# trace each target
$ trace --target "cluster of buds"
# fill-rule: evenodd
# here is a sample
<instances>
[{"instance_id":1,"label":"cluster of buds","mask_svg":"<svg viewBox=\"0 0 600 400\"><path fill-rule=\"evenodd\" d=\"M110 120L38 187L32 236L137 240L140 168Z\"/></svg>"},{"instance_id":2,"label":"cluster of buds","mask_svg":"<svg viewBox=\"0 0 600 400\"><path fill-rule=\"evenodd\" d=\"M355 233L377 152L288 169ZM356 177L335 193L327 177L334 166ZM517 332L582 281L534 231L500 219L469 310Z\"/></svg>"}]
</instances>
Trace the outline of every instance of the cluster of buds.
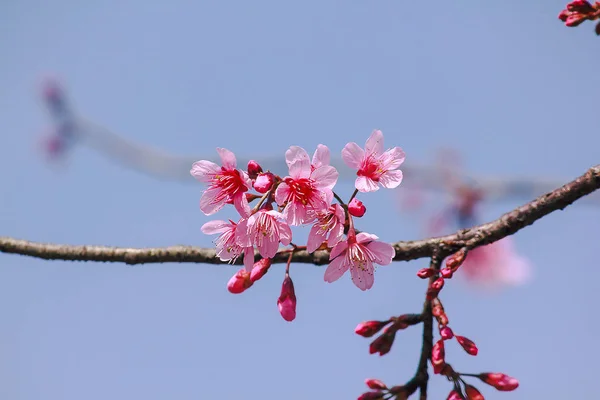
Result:
<instances>
[{"instance_id":1,"label":"cluster of buds","mask_svg":"<svg viewBox=\"0 0 600 400\"><path fill-rule=\"evenodd\" d=\"M468 251L467 248L463 248L446 259L446 265L439 271L433 268L423 268L417 272L417 276L422 279L425 279L433 277L438 277L430 283L426 296L428 301L432 301L437 298L438 295L444 286L446 278L450 280L465 260Z\"/></svg>"},{"instance_id":2,"label":"cluster of buds","mask_svg":"<svg viewBox=\"0 0 600 400\"><path fill-rule=\"evenodd\" d=\"M287 176L280 176L270 171L265 171L257 161L251 160L245 170L238 169L235 155L227 149L216 148L221 160L221 166L205 159L194 163L190 172L198 180L208 186L201 196L200 209L205 215L213 215L227 205L233 205L239 216L238 222L217 220L205 223L202 227L204 234L219 234L215 241L217 256L223 261L235 262L239 257L243 258L244 268L236 273L227 284L231 293L242 293L268 272L273 258L282 251L290 254L280 297L277 302L281 314L288 322L295 318L296 296L289 271L293 253L303 248L310 253L319 250L330 250L330 263L324 274L325 282L334 282L349 270L353 282L360 290L367 290L373 286L375 265L389 265L395 255L395 248L389 244L379 241L376 235L364 232L356 233L353 219L365 216L366 207L355 195L375 191L381 187L393 189L402 182L402 172L398 169L405 159L404 152L398 146L384 151L382 131L374 130L367 140L364 149L353 142L346 145L341 152L345 164L356 170L355 190L346 205L333 190L338 178L338 171L330 163L330 153L327 146L319 144L311 160L304 148L292 145L284 155L289 170ZM293 226L311 226L306 246L292 245L292 230ZM255 264L255 250L262 258ZM279 251L280 245L293 247ZM252 209L250 203L256 200L257 204Z\"/></svg>"},{"instance_id":3,"label":"cluster of buds","mask_svg":"<svg viewBox=\"0 0 600 400\"><path fill-rule=\"evenodd\" d=\"M408 395L405 391L403 386L396 386L388 388L385 383L380 380L376 379L366 379L365 382L371 391L366 392L359 396L357 400L390 400L388 399L404 400L408 398Z\"/></svg>"},{"instance_id":4,"label":"cluster of buds","mask_svg":"<svg viewBox=\"0 0 600 400\"><path fill-rule=\"evenodd\" d=\"M494 373L486 372L478 374L457 373L450 365L446 365L441 373L453 382L453 388L446 400L485 400L485 398L479 389L465 381L463 377L474 377L478 378L483 382L495 388L499 391L512 391L518 388L519 384L518 380L502 373Z\"/></svg>"},{"instance_id":5,"label":"cluster of buds","mask_svg":"<svg viewBox=\"0 0 600 400\"><path fill-rule=\"evenodd\" d=\"M575 27L587 20L593 21L600 19L600 2L595 2L592 4L585 0L575 0L568 3L565 9L560 12L558 18L565 23L566 26L571 27ZM600 35L600 23L598 23L595 28L596 35Z\"/></svg>"},{"instance_id":6,"label":"cluster of buds","mask_svg":"<svg viewBox=\"0 0 600 400\"><path fill-rule=\"evenodd\" d=\"M419 324L422 320L420 314L407 314L396 317L393 317L385 321L368 321L360 323L355 329L355 333L366 338L370 338L383 329L383 333L370 344L369 351L370 354L379 353L381 357L386 354L391 350L397 331L402 330L412 325Z\"/></svg>"}]
</instances>

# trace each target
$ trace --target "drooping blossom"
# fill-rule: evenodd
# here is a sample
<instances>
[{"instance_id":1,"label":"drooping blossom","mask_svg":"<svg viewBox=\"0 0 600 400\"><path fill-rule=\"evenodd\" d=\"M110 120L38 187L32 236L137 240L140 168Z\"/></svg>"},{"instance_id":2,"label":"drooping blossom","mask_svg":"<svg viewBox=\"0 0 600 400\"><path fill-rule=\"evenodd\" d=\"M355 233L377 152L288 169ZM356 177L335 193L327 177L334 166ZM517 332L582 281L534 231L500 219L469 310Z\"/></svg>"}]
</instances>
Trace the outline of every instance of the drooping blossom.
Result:
<instances>
[{"instance_id":1,"label":"drooping blossom","mask_svg":"<svg viewBox=\"0 0 600 400\"><path fill-rule=\"evenodd\" d=\"M297 301L294 288L293 282L287 273L282 284L282 287L280 295L277 301L278 308L282 317L287 321L290 322L294 320L296 316L296 309Z\"/></svg>"},{"instance_id":2,"label":"drooping blossom","mask_svg":"<svg viewBox=\"0 0 600 400\"><path fill-rule=\"evenodd\" d=\"M345 214L343 208L337 203L332 205L325 211L316 212L316 221L310 230L307 242L307 250L310 254L320 247L323 242L327 241L327 246L331 248L333 247L342 240L345 220Z\"/></svg>"},{"instance_id":3,"label":"drooping blossom","mask_svg":"<svg viewBox=\"0 0 600 400\"><path fill-rule=\"evenodd\" d=\"M291 229L284 219L282 214L274 210L261 209L253 215L239 223L237 230L237 237L241 246L256 246L260 254L264 258L273 258L277 252L280 242L284 245L289 245L291 241L292 235ZM253 261L249 267L251 271L253 265Z\"/></svg>"},{"instance_id":4,"label":"drooping blossom","mask_svg":"<svg viewBox=\"0 0 600 400\"><path fill-rule=\"evenodd\" d=\"M473 282L486 287L490 287L494 286L498 287L507 285L511 286L525 284L531 277L531 266L528 260L517 254L514 248L514 244L511 237L507 237L496 242L470 250L467 254L462 264L459 268L458 273Z\"/></svg>"},{"instance_id":5,"label":"drooping blossom","mask_svg":"<svg viewBox=\"0 0 600 400\"><path fill-rule=\"evenodd\" d=\"M339 175L334 167L326 164L328 151L323 144L321 150L317 149L314 159L315 164L311 164L308 154L302 147L292 146L286 151L286 162L289 168L289 176L285 177L278 187L275 192L275 201L281 206L286 205L282 213L290 225L300 225L312 222L318 212L326 210L329 206L333 197L332 189L336 183Z\"/></svg>"},{"instance_id":6,"label":"drooping blossom","mask_svg":"<svg viewBox=\"0 0 600 400\"><path fill-rule=\"evenodd\" d=\"M219 153L222 163L221 167L211 161L201 160L194 163L190 172L195 178L201 182L208 183L209 186L200 199L200 209L207 215L211 215L219 211L228 202L232 201L236 209L243 217L247 217L251 211L245 193L249 190L251 183L247 173L236 168L237 164L234 153L224 148L217 148L217 152Z\"/></svg>"},{"instance_id":7,"label":"drooping blossom","mask_svg":"<svg viewBox=\"0 0 600 400\"><path fill-rule=\"evenodd\" d=\"M374 281L374 264L385 265L390 264L395 254L395 248L389 244L379 241L376 235L363 232L356 234L352 228L348 233L347 240L339 242L332 250L330 254L330 264L325 272L324 279L327 282L333 282L340 278L349 268L352 280L357 287L363 291L372 288Z\"/></svg>"},{"instance_id":8,"label":"drooping blossom","mask_svg":"<svg viewBox=\"0 0 600 400\"><path fill-rule=\"evenodd\" d=\"M222 261L229 261L234 262L242 254L244 254L244 264L248 273L252 269L254 262L254 251L252 245L242 246L237 234L237 230L239 225L230 220L228 222L220 220L214 220L206 223L200 228L203 233L211 235L220 233L221 235L215 239L216 250L217 254ZM240 220L241 226L245 226L246 222L245 219Z\"/></svg>"},{"instance_id":9,"label":"drooping blossom","mask_svg":"<svg viewBox=\"0 0 600 400\"><path fill-rule=\"evenodd\" d=\"M227 288L230 293L237 294L243 293L247 289L253 285L253 281L250 278L250 273L246 269L242 268L228 281Z\"/></svg>"},{"instance_id":10,"label":"drooping blossom","mask_svg":"<svg viewBox=\"0 0 600 400\"><path fill-rule=\"evenodd\" d=\"M357 177L355 183L355 188L361 192L369 192L378 190L380 185L386 188L392 189L397 187L401 183L403 176L402 171L397 170L405 159L405 154L400 147L391 148L384 152L384 138L381 130L374 130L366 142L364 150L358 146L355 142L348 143L342 151L342 157L344 161L350 168L357 169Z\"/></svg>"}]
</instances>

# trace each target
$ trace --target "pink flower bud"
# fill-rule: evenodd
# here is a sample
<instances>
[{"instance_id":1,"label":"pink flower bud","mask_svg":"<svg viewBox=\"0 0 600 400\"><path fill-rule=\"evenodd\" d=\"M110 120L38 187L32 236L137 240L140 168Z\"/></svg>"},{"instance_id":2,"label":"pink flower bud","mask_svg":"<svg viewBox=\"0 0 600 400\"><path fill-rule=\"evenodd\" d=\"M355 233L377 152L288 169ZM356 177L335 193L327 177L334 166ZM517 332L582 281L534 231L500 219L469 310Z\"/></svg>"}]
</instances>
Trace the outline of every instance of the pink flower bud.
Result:
<instances>
[{"instance_id":1,"label":"pink flower bud","mask_svg":"<svg viewBox=\"0 0 600 400\"><path fill-rule=\"evenodd\" d=\"M243 292L247 289L252 286L253 283L250 278L250 273L244 269L241 269L228 281L227 288L230 292L234 294L238 294Z\"/></svg>"},{"instance_id":2,"label":"pink flower bud","mask_svg":"<svg viewBox=\"0 0 600 400\"><path fill-rule=\"evenodd\" d=\"M453 273L454 273L452 269L448 267L445 267L441 269L440 274L442 278L446 279L450 279L453 277Z\"/></svg>"},{"instance_id":3,"label":"pink flower bud","mask_svg":"<svg viewBox=\"0 0 600 400\"><path fill-rule=\"evenodd\" d=\"M439 278L433 282L432 282L431 286L434 290L438 292L443 288L444 284L444 278L441 277Z\"/></svg>"},{"instance_id":4,"label":"pink flower bud","mask_svg":"<svg viewBox=\"0 0 600 400\"><path fill-rule=\"evenodd\" d=\"M562 10L559 14L558 18L562 21L565 22L569 16L570 15L569 11L565 10Z\"/></svg>"},{"instance_id":5,"label":"pink flower bud","mask_svg":"<svg viewBox=\"0 0 600 400\"><path fill-rule=\"evenodd\" d=\"M463 400L460 394L454 390L450 392L446 400Z\"/></svg>"},{"instance_id":6,"label":"pink flower bud","mask_svg":"<svg viewBox=\"0 0 600 400\"><path fill-rule=\"evenodd\" d=\"M422 268L417 272L417 276L422 279L425 279L430 277L434 275L435 271L434 269L428 268Z\"/></svg>"},{"instance_id":7,"label":"pink flower bud","mask_svg":"<svg viewBox=\"0 0 600 400\"><path fill-rule=\"evenodd\" d=\"M386 354L390 351L394 341L395 337L395 332L393 333L385 333L381 335L373 341L370 345L369 349L369 353L372 354L379 353L381 357Z\"/></svg>"},{"instance_id":8,"label":"pink flower bud","mask_svg":"<svg viewBox=\"0 0 600 400\"><path fill-rule=\"evenodd\" d=\"M359 396L358 400L380 400L384 398L384 392L378 391L374 391L376 392L366 392Z\"/></svg>"},{"instance_id":9,"label":"pink flower bud","mask_svg":"<svg viewBox=\"0 0 600 400\"><path fill-rule=\"evenodd\" d=\"M385 326L391 322L389 321L369 321L363 322L357 325L355 329L355 333L359 335L367 338L371 337L385 327Z\"/></svg>"},{"instance_id":10,"label":"pink flower bud","mask_svg":"<svg viewBox=\"0 0 600 400\"><path fill-rule=\"evenodd\" d=\"M250 160L248 163L247 171L250 178L252 179L256 179L257 175L263 172L262 167L254 160Z\"/></svg>"},{"instance_id":11,"label":"pink flower bud","mask_svg":"<svg viewBox=\"0 0 600 400\"><path fill-rule=\"evenodd\" d=\"M485 400L484 396L473 386L466 384L465 385L465 389L466 395L468 400Z\"/></svg>"},{"instance_id":12,"label":"pink flower bud","mask_svg":"<svg viewBox=\"0 0 600 400\"><path fill-rule=\"evenodd\" d=\"M366 208L362 202L356 198L355 198L349 203L348 207L348 211L352 216L357 217L361 217L365 214L366 210Z\"/></svg>"},{"instance_id":13,"label":"pink flower bud","mask_svg":"<svg viewBox=\"0 0 600 400\"><path fill-rule=\"evenodd\" d=\"M381 380L373 379L366 379L365 383L370 389L383 390L387 389L387 387Z\"/></svg>"},{"instance_id":14,"label":"pink flower bud","mask_svg":"<svg viewBox=\"0 0 600 400\"><path fill-rule=\"evenodd\" d=\"M446 313L444 312L435 318L437 319L437 320L440 325L444 326L448 325L449 321L449 320Z\"/></svg>"},{"instance_id":15,"label":"pink flower bud","mask_svg":"<svg viewBox=\"0 0 600 400\"><path fill-rule=\"evenodd\" d=\"M257 176L254 185L254 189L258 192L263 194L267 192L272 188L274 181L274 175L269 172L265 173L262 173Z\"/></svg>"},{"instance_id":16,"label":"pink flower bud","mask_svg":"<svg viewBox=\"0 0 600 400\"><path fill-rule=\"evenodd\" d=\"M443 368L445 364L445 355L444 340L438 340L434 345L432 349L431 359L431 363L435 374L439 374Z\"/></svg>"},{"instance_id":17,"label":"pink flower bud","mask_svg":"<svg viewBox=\"0 0 600 400\"><path fill-rule=\"evenodd\" d=\"M459 268L466 258L467 252L465 248L462 248L457 252L452 255L446 259L446 266L454 271Z\"/></svg>"},{"instance_id":18,"label":"pink flower bud","mask_svg":"<svg viewBox=\"0 0 600 400\"><path fill-rule=\"evenodd\" d=\"M518 380L502 373L481 373L478 377L485 383L495 388L500 391L512 391L518 388L519 384Z\"/></svg>"},{"instance_id":19,"label":"pink flower bud","mask_svg":"<svg viewBox=\"0 0 600 400\"><path fill-rule=\"evenodd\" d=\"M564 24L568 27L575 27L579 25L584 22L586 18L580 14L573 14L569 15Z\"/></svg>"},{"instance_id":20,"label":"pink flower bud","mask_svg":"<svg viewBox=\"0 0 600 400\"><path fill-rule=\"evenodd\" d=\"M580 13L584 14L591 13L595 11L591 4L588 1L584 0L575 0L566 5L568 11Z\"/></svg>"},{"instance_id":21,"label":"pink flower bud","mask_svg":"<svg viewBox=\"0 0 600 400\"><path fill-rule=\"evenodd\" d=\"M465 337L456 335L455 337L459 343L468 354L475 356L478 354L478 349L473 341Z\"/></svg>"},{"instance_id":22,"label":"pink flower bud","mask_svg":"<svg viewBox=\"0 0 600 400\"><path fill-rule=\"evenodd\" d=\"M289 275L286 274L285 278L283 282L280 297L278 298L277 303L280 313L285 320L290 322L294 320L296 316L296 298L293 283Z\"/></svg>"},{"instance_id":23,"label":"pink flower bud","mask_svg":"<svg viewBox=\"0 0 600 400\"><path fill-rule=\"evenodd\" d=\"M448 340L453 338L454 336L453 332L450 327L446 326L442 326L440 329L440 336L441 336L443 340Z\"/></svg>"},{"instance_id":24,"label":"pink flower bud","mask_svg":"<svg viewBox=\"0 0 600 400\"><path fill-rule=\"evenodd\" d=\"M263 277L267 273L269 269L272 264L272 259L268 258L264 258L255 263L250 273L250 278L252 282L255 282Z\"/></svg>"}]
</instances>

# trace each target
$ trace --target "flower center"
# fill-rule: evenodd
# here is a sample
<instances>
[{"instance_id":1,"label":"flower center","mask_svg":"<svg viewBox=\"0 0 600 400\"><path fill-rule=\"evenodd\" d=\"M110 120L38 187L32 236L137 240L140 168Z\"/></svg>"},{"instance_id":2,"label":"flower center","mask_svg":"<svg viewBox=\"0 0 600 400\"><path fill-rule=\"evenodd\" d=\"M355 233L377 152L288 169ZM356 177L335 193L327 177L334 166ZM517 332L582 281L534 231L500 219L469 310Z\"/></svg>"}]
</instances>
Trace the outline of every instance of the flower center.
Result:
<instances>
[{"instance_id":1,"label":"flower center","mask_svg":"<svg viewBox=\"0 0 600 400\"><path fill-rule=\"evenodd\" d=\"M314 195L315 189L311 180L306 178L293 179L289 178L285 180L290 189L290 198L292 201L295 200L301 202L304 206L311 202L311 197Z\"/></svg>"}]
</instances>

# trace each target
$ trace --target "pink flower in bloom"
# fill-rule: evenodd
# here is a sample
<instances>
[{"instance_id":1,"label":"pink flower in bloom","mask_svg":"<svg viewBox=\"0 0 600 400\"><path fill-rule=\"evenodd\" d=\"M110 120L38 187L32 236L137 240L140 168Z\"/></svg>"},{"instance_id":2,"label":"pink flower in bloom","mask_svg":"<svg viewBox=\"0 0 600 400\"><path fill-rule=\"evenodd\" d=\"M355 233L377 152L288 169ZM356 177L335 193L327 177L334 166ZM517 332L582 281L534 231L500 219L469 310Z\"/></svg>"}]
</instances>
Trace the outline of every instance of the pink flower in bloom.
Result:
<instances>
[{"instance_id":1,"label":"pink flower in bloom","mask_svg":"<svg viewBox=\"0 0 600 400\"><path fill-rule=\"evenodd\" d=\"M518 255L515 250L512 238L507 237L496 242L484 246L478 247L468 252L464 261L458 271L469 280L477 283L485 287L493 286L514 285L519 285L527 282L531 277L531 266L528 260Z\"/></svg>"},{"instance_id":2,"label":"pink flower in bloom","mask_svg":"<svg viewBox=\"0 0 600 400\"><path fill-rule=\"evenodd\" d=\"M245 193L249 190L251 182L246 172L236 169L236 159L234 154L229 150L222 148L216 148L221 158L222 166L220 167L211 161L203 160L194 163L190 172L199 181L208 183L209 187L203 194L200 200L200 209L207 215L211 215L217 212L228 202L232 201L237 211L244 217L248 216L250 212L250 208Z\"/></svg>"},{"instance_id":3,"label":"pink flower in bloom","mask_svg":"<svg viewBox=\"0 0 600 400\"><path fill-rule=\"evenodd\" d=\"M391 148L384 152L383 144L384 140L381 130L374 130L366 142L365 149L360 148L356 143L352 142L347 144L342 151L342 157L345 163L351 168L358 170L355 186L360 192L369 192L379 190L379 184L386 188L392 189L397 187L401 183L403 176L402 171L396 169L405 161L405 154L400 147Z\"/></svg>"},{"instance_id":4,"label":"pink flower in bloom","mask_svg":"<svg viewBox=\"0 0 600 400\"><path fill-rule=\"evenodd\" d=\"M229 222L218 220L206 222L201 228L202 232L208 235L222 233L215 241L217 256L223 261L229 261L234 262L243 252L244 256L244 264L247 271L251 271L254 261L254 251L252 245L244 246L240 245L240 241L237 237L236 232L239 225L230 220ZM242 219L239 223L245 226L245 219Z\"/></svg>"},{"instance_id":5,"label":"pink flower in bloom","mask_svg":"<svg viewBox=\"0 0 600 400\"><path fill-rule=\"evenodd\" d=\"M342 240L345 220L345 216L344 209L337 203L332 205L324 212L316 212L316 218L317 220L309 232L307 243L307 250L310 254L320 247L323 242L327 241L328 247L333 247Z\"/></svg>"},{"instance_id":6,"label":"pink flower in bloom","mask_svg":"<svg viewBox=\"0 0 600 400\"><path fill-rule=\"evenodd\" d=\"M290 225L299 225L313 221L317 212L323 211L327 209L333 198L332 189L336 183L339 175L336 169L332 166L328 165L329 161L328 157L329 151L325 145L317 149L311 165L308 154L302 147L292 146L286 151L286 162L289 168L289 176L285 177L275 192L275 200L281 206L286 205L282 213Z\"/></svg>"},{"instance_id":7,"label":"pink flower in bloom","mask_svg":"<svg viewBox=\"0 0 600 400\"><path fill-rule=\"evenodd\" d=\"M362 232L356 235L354 230L350 230L346 241L339 242L332 250L330 256L330 264L325 272L324 279L327 282L333 282L340 278L350 268L352 280L357 287L363 291L371 288L374 282L374 264L385 265L390 264L395 254L395 249L390 244L378 241L378 236L371 234Z\"/></svg>"},{"instance_id":8,"label":"pink flower in bloom","mask_svg":"<svg viewBox=\"0 0 600 400\"><path fill-rule=\"evenodd\" d=\"M277 252L280 242L285 245L289 245L292 238L292 233L290 227L283 219L283 215L277 211L261 209L247 219L239 223L237 230L237 236L240 243L244 246L249 246L256 245L260 254L264 258L273 258ZM249 266L245 264L249 271L253 268L253 261Z\"/></svg>"}]
</instances>

